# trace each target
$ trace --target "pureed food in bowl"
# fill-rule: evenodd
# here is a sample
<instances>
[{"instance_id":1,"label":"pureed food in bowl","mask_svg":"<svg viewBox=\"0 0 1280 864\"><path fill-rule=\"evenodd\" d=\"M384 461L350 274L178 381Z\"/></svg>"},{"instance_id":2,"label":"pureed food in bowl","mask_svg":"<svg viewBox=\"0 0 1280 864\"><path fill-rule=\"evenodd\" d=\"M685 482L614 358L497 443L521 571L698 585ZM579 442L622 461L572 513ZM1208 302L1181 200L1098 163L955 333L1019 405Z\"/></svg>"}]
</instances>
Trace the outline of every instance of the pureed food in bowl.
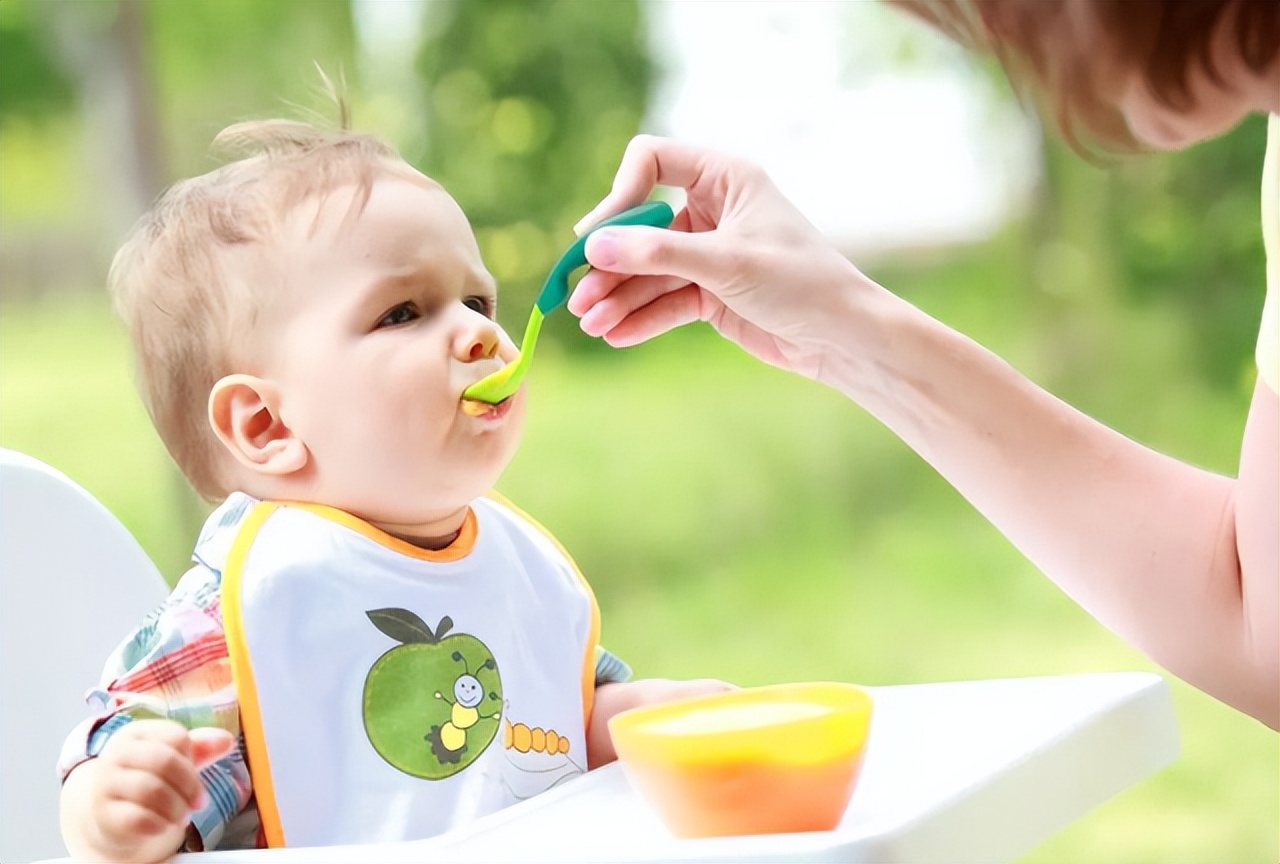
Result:
<instances>
[{"instance_id":1,"label":"pureed food in bowl","mask_svg":"<svg viewBox=\"0 0 1280 864\"><path fill-rule=\"evenodd\" d=\"M608 724L625 771L674 835L685 837L826 830L834 828L842 818L858 779L873 711L870 696L855 685L821 682L751 688L634 709L615 716Z\"/></svg>"}]
</instances>

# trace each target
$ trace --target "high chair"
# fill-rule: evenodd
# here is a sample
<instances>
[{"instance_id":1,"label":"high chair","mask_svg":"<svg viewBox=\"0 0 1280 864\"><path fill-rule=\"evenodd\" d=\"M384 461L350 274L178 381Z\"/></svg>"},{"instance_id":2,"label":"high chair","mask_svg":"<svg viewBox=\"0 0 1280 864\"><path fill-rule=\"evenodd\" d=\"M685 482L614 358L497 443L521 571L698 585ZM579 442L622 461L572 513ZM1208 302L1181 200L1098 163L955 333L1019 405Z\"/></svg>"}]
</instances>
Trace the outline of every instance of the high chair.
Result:
<instances>
[{"instance_id":1,"label":"high chair","mask_svg":"<svg viewBox=\"0 0 1280 864\"><path fill-rule=\"evenodd\" d=\"M522 861L573 862L846 861L863 863L1012 862L1107 799L1171 763L1178 754L1178 732L1168 686L1159 675L1141 672L867 687L876 705L862 778L840 825L833 831L681 840L666 830L617 762L436 838L412 842L266 850L218 850L177 856L177 864L338 864L353 861L404 862ZM54 766L64 736L86 714L80 695L99 678L101 664L118 642L167 591L155 567L122 524L80 486L49 466L16 452L0 450L0 757L0 860L9 864L65 855L57 827L58 789Z\"/></svg>"},{"instance_id":2,"label":"high chair","mask_svg":"<svg viewBox=\"0 0 1280 864\"><path fill-rule=\"evenodd\" d=\"M154 563L124 526L87 491L59 471L22 453L0 448L0 860L9 864L65 855L58 827L59 783L54 769L64 737L87 713L82 694L99 680L103 662L114 647L168 591Z\"/></svg>"}]
</instances>

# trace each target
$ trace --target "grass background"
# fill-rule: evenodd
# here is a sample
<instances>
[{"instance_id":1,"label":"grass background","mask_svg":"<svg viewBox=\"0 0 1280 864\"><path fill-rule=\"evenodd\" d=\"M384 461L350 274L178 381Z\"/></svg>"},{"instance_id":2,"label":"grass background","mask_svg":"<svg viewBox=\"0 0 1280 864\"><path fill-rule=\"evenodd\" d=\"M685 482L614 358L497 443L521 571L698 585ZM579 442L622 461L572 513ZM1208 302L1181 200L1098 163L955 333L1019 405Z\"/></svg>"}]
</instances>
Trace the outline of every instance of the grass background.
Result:
<instances>
[{"instance_id":1,"label":"grass background","mask_svg":"<svg viewBox=\"0 0 1280 864\"><path fill-rule=\"evenodd\" d=\"M645 676L720 677L745 685L825 678L877 685L1155 668L1067 600L920 460L859 409L825 389L758 364L706 331L693 328L626 352L568 353L553 340L540 347L525 441L500 488L560 536L591 580L603 609L605 642ZM0 444L47 460L87 487L127 524L171 580L181 573L202 513L170 466L134 393L125 338L100 297L76 293L0 306ZM1026 855L1024 862L1277 862L1278 763L1276 735L1176 680L1170 680L1184 740L1178 763L1121 794ZM1114 324L1146 333L1097 361L1126 368L1126 376L1054 377L1057 392L1142 440L1225 472L1233 470L1246 397L1195 386L1152 387L1145 370L1176 368L1185 334L1150 309ZM993 322L975 294L954 284L946 293L917 290L913 299L1035 373L1053 378L1050 354L1010 315Z\"/></svg>"}]
</instances>

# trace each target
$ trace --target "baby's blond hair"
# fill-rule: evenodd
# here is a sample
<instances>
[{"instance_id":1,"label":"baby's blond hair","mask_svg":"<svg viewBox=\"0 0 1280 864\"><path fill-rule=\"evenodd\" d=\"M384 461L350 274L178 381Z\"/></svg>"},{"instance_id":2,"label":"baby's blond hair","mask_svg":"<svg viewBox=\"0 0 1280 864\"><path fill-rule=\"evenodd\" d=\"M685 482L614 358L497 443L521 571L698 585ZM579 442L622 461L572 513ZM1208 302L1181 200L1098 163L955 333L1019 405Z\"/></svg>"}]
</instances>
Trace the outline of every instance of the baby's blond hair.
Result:
<instances>
[{"instance_id":1,"label":"baby's blond hair","mask_svg":"<svg viewBox=\"0 0 1280 864\"><path fill-rule=\"evenodd\" d=\"M378 175L409 169L389 144L374 135L327 129L292 120L266 120L236 124L222 131L214 140L214 149L238 151L241 157L205 174L177 182L160 196L152 210L139 221L111 264L108 283L117 312L125 322L133 344L139 391L164 445L197 492L214 501L229 493L224 476L222 446L207 420L207 402L212 386L225 375L244 371L256 314L270 295L270 285L250 284L236 260L245 253L269 260L274 233L292 209L305 200L353 184L357 190L354 207L362 208Z\"/></svg>"}]
</instances>

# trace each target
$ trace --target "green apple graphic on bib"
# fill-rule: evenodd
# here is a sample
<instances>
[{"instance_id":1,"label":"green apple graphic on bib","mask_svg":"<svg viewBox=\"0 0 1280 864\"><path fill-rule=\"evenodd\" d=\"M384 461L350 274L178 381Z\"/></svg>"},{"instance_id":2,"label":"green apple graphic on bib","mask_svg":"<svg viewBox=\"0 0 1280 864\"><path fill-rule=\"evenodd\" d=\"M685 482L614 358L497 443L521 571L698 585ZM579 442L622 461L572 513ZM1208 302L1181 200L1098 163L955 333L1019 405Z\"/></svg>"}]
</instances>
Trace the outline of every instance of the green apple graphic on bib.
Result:
<instances>
[{"instance_id":1,"label":"green apple graphic on bib","mask_svg":"<svg viewBox=\"0 0 1280 864\"><path fill-rule=\"evenodd\" d=\"M403 608L384 608L365 612L376 628L399 644L379 656L367 675L363 695L363 716L366 733L377 753L392 766L412 776L433 780L447 778L469 766L493 740L499 727L503 703L501 681L493 654L483 642L467 633L449 633L454 623L445 615L433 631L417 614Z\"/></svg>"}]
</instances>

